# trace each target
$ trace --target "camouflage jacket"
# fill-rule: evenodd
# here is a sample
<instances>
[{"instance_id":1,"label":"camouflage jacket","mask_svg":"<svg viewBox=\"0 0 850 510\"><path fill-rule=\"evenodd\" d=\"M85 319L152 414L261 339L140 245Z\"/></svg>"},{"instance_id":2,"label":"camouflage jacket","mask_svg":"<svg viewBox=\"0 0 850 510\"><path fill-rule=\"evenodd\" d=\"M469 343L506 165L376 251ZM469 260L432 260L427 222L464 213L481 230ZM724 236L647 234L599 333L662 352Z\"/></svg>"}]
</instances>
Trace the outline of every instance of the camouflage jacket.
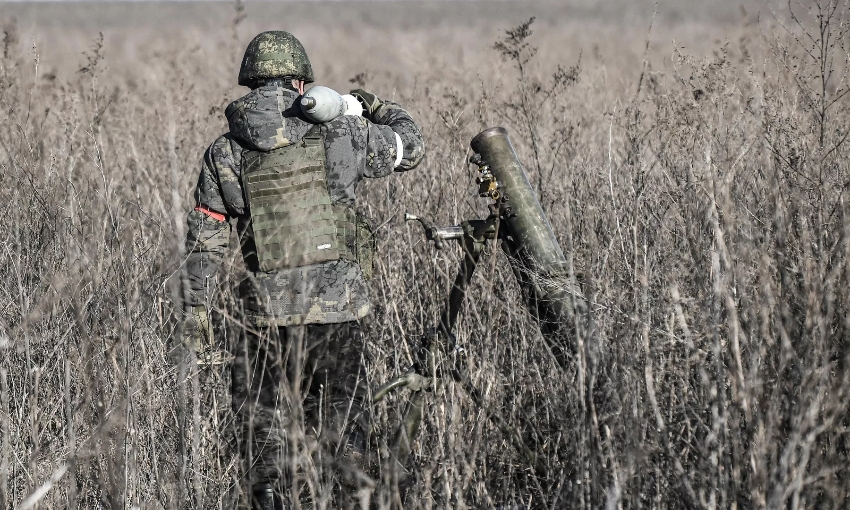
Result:
<instances>
[{"instance_id":1,"label":"camouflage jacket","mask_svg":"<svg viewBox=\"0 0 850 510\"><path fill-rule=\"evenodd\" d=\"M206 305L219 265L227 254L231 227L235 223L248 273L239 290L249 319L280 325L345 322L358 319L368 314L370 307L368 287L358 263L346 259L269 272L260 272L252 252L251 219L242 186L242 155L245 150L267 151L298 142L313 125L304 119L297 104L298 93L287 88L268 86L256 89L229 105L226 111L230 131L216 140L205 153L195 195L196 209L188 214L187 259L188 285L186 300L189 306ZM332 201L354 208L356 186L361 179L387 176L394 171L405 171L415 168L424 157L424 145L420 130L406 111L393 102L384 102L370 121L362 117L341 116L321 126L325 141L328 190ZM397 133L404 147L401 163L396 167Z\"/></svg>"}]
</instances>

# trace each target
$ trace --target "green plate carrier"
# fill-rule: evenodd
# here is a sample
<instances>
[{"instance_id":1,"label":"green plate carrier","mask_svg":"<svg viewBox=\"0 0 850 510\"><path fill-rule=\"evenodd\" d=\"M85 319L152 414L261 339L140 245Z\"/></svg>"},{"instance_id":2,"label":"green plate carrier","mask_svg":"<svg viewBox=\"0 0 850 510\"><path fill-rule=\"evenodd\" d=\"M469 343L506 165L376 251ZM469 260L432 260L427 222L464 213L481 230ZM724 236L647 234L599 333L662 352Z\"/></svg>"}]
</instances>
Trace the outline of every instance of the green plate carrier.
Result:
<instances>
[{"instance_id":1,"label":"green plate carrier","mask_svg":"<svg viewBox=\"0 0 850 510\"><path fill-rule=\"evenodd\" d=\"M328 191L324 137L318 126L314 126L299 142L267 152L251 151L244 153L245 162L243 179L251 215L252 227L260 270L266 272L343 259L356 260L357 245L356 240L355 213L352 208L333 203Z\"/></svg>"}]
</instances>

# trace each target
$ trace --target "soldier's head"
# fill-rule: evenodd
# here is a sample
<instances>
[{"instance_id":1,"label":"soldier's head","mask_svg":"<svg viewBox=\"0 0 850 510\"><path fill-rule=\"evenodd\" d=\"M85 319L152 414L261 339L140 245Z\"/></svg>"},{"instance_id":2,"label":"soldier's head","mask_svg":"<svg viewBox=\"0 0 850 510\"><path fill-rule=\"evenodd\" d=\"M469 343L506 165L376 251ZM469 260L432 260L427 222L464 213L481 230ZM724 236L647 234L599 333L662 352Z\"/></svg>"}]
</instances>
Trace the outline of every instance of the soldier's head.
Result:
<instances>
[{"instance_id":1,"label":"soldier's head","mask_svg":"<svg viewBox=\"0 0 850 510\"><path fill-rule=\"evenodd\" d=\"M283 31L268 31L259 34L249 43L243 58L238 80L239 85L247 86L253 89L262 86L272 84L288 87L303 93L303 85L314 81L312 67L302 44L290 33Z\"/></svg>"}]
</instances>

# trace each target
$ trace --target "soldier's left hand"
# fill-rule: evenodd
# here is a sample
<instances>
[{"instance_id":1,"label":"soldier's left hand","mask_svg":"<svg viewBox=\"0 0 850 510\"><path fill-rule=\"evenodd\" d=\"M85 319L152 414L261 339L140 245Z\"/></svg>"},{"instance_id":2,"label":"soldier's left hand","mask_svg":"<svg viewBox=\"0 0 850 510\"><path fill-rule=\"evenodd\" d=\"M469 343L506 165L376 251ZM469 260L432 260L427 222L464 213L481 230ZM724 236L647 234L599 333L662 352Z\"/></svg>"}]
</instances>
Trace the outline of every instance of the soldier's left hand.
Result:
<instances>
[{"instance_id":1,"label":"soldier's left hand","mask_svg":"<svg viewBox=\"0 0 850 510\"><path fill-rule=\"evenodd\" d=\"M382 104L381 100L377 96L362 89L355 89L349 93L360 102L364 109L363 115L371 120L373 115Z\"/></svg>"}]
</instances>

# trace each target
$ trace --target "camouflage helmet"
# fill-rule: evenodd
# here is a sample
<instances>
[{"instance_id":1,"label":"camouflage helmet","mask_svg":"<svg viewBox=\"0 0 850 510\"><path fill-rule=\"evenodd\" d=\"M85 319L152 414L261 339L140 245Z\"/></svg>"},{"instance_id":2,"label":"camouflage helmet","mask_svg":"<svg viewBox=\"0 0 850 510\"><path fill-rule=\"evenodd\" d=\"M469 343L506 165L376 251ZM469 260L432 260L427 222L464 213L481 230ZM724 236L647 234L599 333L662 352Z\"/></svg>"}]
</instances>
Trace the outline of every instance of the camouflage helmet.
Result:
<instances>
[{"instance_id":1,"label":"camouflage helmet","mask_svg":"<svg viewBox=\"0 0 850 510\"><path fill-rule=\"evenodd\" d=\"M311 84L314 80L312 68L303 46L297 38L285 31L269 31L258 34L249 44L243 58L238 80L239 85L250 86L257 80L276 78L287 76L297 77Z\"/></svg>"}]
</instances>

